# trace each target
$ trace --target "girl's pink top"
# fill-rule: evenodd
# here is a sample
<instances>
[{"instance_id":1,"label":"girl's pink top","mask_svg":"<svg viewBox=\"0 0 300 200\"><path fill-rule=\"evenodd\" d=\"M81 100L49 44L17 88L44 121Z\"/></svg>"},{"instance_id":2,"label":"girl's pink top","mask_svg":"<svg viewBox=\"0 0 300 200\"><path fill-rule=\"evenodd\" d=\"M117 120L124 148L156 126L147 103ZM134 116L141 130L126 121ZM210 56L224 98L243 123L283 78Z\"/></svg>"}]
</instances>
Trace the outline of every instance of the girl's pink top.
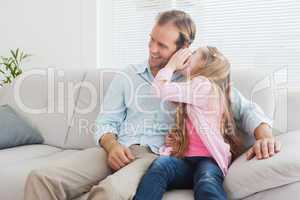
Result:
<instances>
[{"instance_id":1,"label":"girl's pink top","mask_svg":"<svg viewBox=\"0 0 300 200\"><path fill-rule=\"evenodd\" d=\"M224 105L221 103L220 98L215 91L210 81L206 78L202 76L198 76L187 82L171 82L171 79L174 72L171 68L165 67L158 72L153 83L154 88L157 95L164 100L185 103L188 117L187 122L188 133L190 137L190 146L187 152L187 156L200 153L200 154L205 153L205 155L211 156L217 163L225 176L227 173L229 164L231 160L230 146L226 143L225 143L220 131L221 119ZM168 147L160 150L162 154L168 154L172 150ZM195 150L199 148L199 151Z\"/></svg>"},{"instance_id":2,"label":"girl's pink top","mask_svg":"<svg viewBox=\"0 0 300 200\"><path fill-rule=\"evenodd\" d=\"M190 119L188 118L186 122L188 138L188 146L187 150L184 154L184 156L189 157L196 156L211 157L211 154L203 143L192 123Z\"/></svg>"}]
</instances>

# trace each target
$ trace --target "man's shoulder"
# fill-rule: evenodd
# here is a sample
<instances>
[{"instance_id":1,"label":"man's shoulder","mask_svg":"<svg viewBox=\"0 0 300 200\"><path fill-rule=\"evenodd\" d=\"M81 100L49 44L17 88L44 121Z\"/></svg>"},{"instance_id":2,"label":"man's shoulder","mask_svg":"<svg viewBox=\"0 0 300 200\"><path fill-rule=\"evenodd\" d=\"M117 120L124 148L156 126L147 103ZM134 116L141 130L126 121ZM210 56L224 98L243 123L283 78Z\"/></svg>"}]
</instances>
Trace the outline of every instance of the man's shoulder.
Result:
<instances>
[{"instance_id":1,"label":"man's shoulder","mask_svg":"<svg viewBox=\"0 0 300 200\"><path fill-rule=\"evenodd\" d=\"M118 82L122 82L122 84L126 84L127 81L131 81L135 79L138 73L139 73L143 71L143 69L147 69L146 68L144 63L140 63L138 64L131 64L124 67L120 69L116 69L114 72L115 74L114 79L120 81Z\"/></svg>"},{"instance_id":2,"label":"man's shoulder","mask_svg":"<svg viewBox=\"0 0 300 200\"><path fill-rule=\"evenodd\" d=\"M133 73L141 73L145 71L147 67L147 61L142 61L144 62L141 62L133 64L128 65L124 68L124 72Z\"/></svg>"},{"instance_id":3,"label":"man's shoulder","mask_svg":"<svg viewBox=\"0 0 300 200\"><path fill-rule=\"evenodd\" d=\"M231 98L239 98L241 94L239 90L240 89L238 89L235 87L231 87Z\"/></svg>"},{"instance_id":4,"label":"man's shoulder","mask_svg":"<svg viewBox=\"0 0 300 200\"><path fill-rule=\"evenodd\" d=\"M145 61L137 63L134 64L131 64L127 65L119 70L117 71L129 74L135 74L143 72L147 67L147 62Z\"/></svg>"}]
</instances>

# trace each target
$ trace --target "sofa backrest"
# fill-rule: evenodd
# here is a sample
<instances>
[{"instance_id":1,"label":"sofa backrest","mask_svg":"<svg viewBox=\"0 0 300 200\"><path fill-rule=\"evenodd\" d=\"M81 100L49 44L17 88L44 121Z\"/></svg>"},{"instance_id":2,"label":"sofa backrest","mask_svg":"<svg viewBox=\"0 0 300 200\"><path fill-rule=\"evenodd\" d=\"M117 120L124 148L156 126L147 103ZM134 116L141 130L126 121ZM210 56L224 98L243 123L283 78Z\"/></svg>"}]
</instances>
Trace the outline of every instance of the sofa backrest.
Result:
<instances>
[{"instance_id":1,"label":"sofa backrest","mask_svg":"<svg viewBox=\"0 0 300 200\"><path fill-rule=\"evenodd\" d=\"M72 119L75 105L80 89L80 84L84 77L85 71L83 70L69 70L49 68L43 68L41 69L33 69L25 72L10 85L0 89L0 105L8 104L12 107L34 127L38 129L44 138L45 145L46 144L59 147L64 147L68 129L69 129Z\"/></svg>"},{"instance_id":2,"label":"sofa backrest","mask_svg":"<svg viewBox=\"0 0 300 200\"><path fill-rule=\"evenodd\" d=\"M76 108L74 111L73 121L71 126L67 134L67 138L64 148L78 148L82 149L94 146L96 146L96 142L94 140L93 135L96 130L95 121L99 113L101 104L105 95L107 89L115 73L117 73L117 70L107 69L95 69L87 71L87 72L81 86L80 92L76 104Z\"/></svg>"},{"instance_id":3,"label":"sofa backrest","mask_svg":"<svg viewBox=\"0 0 300 200\"><path fill-rule=\"evenodd\" d=\"M85 78L86 85L81 88L77 104L78 110L76 111L74 116L75 122L68 133L67 148L84 148L96 145L93 139L93 134L95 130L95 120L99 112L99 109L107 88L114 75L119 70L107 70L104 69L100 70L90 70ZM245 97L260 105L265 113L272 119L274 119L276 129L281 129L276 123L275 115L276 107L276 97L275 90L276 86L274 82L273 69L267 68L266 69L251 67L243 67L243 68L232 69L232 74L233 86L237 88ZM97 102L92 102L91 91L86 87L90 87L87 85L93 85L97 91ZM91 111L87 113L81 114L80 110L89 106L91 103L95 105L91 107ZM279 130L283 132L285 130Z\"/></svg>"},{"instance_id":4,"label":"sofa backrest","mask_svg":"<svg viewBox=\"0 0 300 200\"><path fill-rule=\"evenodd\" d=\"M43 113L30 113L18 106L14 97L16 93L15 88L16 83L6 88L0 88L0 105L4 104L8 104L14 107L20 114L24 116L35 126L40 130L45 139L45 143L50 145L57 146L68 149L81 149L96 146L93 136L95 129L95 120L100 110L100 106L109 85L115 73L120 72L117 70L106 69L76 70L63 70L64 76L56 76L50 89L47 76L31 76L23 80L21 86L20 95L25 105L37 109L51 106L51 103L54 104L54 111ZM300 127L296 117L300 110L300 90L287 91L279 89L274 80L274 70L251 67L232 69L232 76L233 86L237 88L245 97L260 105L266 114L274 120L274 127L282 132L299 129ZM54 89L54 99L47 96L52 86ZM58 88L64 88L64 95L61 95L62 91ZM66 94L73 93L73 98ZM46 74L50 72L44 69ZM63 96L63 98L57 98L57 96ZM59 73L56 69L54 73Z\"/></svg>"},{"instance_id":5,"label":"sofa backrest","mask_svg":"<svg viewBox=\"0 0 300 200\"><path fill-rule=\"evenodd\" d=\"M300 113L300 86L297 88L289 88L287 92L287 94L288 98L286 99L287 105L287 115L286 113L287 119L286 117L287 125L287 131L291 131L300 129L300 121L299 117Z\"/></svg>"},{"instance_id":6,"label":"sofa backrest","mask_svg":"<svg viewBox=\"0 0 300 200\"><path fill-rule=\"evenodd\" d=\"M265 68L249 67L244 67L242 68L233 68L231 75L232 82L232 86L238 89L241 93L244 96L250 101L259 105L270 119L273 119L275 107L274 88L274 81L272 77L272 69Z\"/></svg>"}]
</instances>

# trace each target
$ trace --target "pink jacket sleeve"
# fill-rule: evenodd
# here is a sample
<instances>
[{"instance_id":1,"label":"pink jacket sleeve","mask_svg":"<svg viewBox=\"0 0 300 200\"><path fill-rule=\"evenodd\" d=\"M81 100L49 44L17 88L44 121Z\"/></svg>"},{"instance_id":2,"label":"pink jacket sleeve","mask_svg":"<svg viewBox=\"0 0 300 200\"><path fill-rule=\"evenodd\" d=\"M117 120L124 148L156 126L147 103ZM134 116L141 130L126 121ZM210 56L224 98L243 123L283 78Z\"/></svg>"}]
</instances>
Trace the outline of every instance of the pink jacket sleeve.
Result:
<instances>
[{"instance_id":1,"label":"pink jacket sleeve","mask_svg":"<svg viewBox=\"0 0 300 200\"><path fill-rule=\"evenodd\" d=\"M206 105L208 100L211 98L217 98L212 91L211 93L212 87L211 82L203 76L199 76L189 81L185 82L170 82L172 76L174 72L171 68L163 68L157 74L153 83L155 90L156 95L164 100L170 101L190 104L198 106Z\"/></svg>"}]
</instances>

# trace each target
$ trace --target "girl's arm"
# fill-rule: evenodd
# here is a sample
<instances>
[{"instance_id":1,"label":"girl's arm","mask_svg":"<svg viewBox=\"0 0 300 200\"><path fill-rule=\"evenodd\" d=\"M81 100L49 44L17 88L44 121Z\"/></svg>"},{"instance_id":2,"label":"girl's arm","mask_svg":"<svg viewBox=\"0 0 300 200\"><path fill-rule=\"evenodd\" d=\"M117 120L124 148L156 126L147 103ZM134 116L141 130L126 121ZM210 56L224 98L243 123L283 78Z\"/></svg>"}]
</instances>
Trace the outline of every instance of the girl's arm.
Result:
<instances>
[{"instance_id":1,"label":"girl's arm","mask_svg":"<svg viewBox=\"0 0 300 200\"><path fill-rule=\"evenodd\" d=\"M160 70L156 76L152 86L154 86L156 95L161 98L168 101L178 102L196 105L199 106L206 104L209 99L218 97L212 91L212 85L210 81L204 77L200 76L196 77L189 81L185 82L171 82L171 78L175 70L175 69L167 65L167 66Z\"/></svg>"}]
</instances>

